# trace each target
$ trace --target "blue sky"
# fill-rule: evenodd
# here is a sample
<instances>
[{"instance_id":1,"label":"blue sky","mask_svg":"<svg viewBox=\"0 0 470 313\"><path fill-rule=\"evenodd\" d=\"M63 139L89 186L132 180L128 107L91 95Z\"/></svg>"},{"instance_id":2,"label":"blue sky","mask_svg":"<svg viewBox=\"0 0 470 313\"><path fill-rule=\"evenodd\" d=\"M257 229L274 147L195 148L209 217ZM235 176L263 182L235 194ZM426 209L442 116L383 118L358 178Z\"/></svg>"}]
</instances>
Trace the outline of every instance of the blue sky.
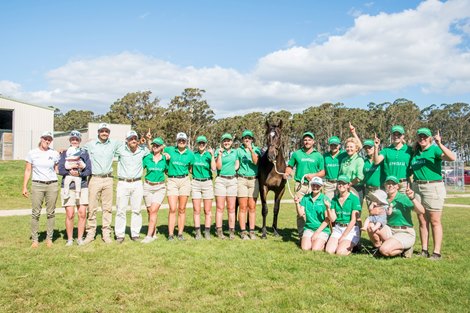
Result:
<instances>
[{"instance_id":1,"label":"blue sky","mask_svg":"<svg viewBox=\"0 0 470 313\"><path fill-rule=\"evenodd\" d=\"M148 89L165 104L186 87L197 87L207 90L206 98L219 117L251 112L286 109L295 112L323 102L342 102L351 107L364 107L369 102L393 101L402 97L415 101L421 107L436 103L470 102L470 4L465 0L430 1L279 1L273 0L203 1L1 1L0 6L0 30L3 46L0 62L0 94L39 104L56 106L65 112L71 109L89 109L98 114L107 112L111 104L128 92Z\"/></svg>"}]
</instances>

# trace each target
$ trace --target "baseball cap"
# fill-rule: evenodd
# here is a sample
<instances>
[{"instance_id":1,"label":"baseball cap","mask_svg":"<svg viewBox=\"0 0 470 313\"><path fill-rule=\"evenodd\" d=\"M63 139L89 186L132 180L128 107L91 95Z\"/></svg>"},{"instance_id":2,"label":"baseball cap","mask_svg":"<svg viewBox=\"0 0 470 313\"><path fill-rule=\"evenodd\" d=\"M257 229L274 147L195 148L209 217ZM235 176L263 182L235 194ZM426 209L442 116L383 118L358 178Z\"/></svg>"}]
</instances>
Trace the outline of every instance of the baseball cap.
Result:
<instances>
[{"instance_id":1,"label":"baseball cap","mask_svg":"<svg viewBox=\"0 0 470 313\"><path fill-rule=\"evenodd\" d=\"M391 129L391 133L398 132L403 135L404 133L405 135L405 131L403 127L404 126L399 125L394 125Z\"/></svg>"},{"instance_id":2,"label":"baseball cap","mask_svg":"<svg viewBox=\"0 0 470 313\"><path fill-rule=\"evenodd\" d=\"M328 143L329 145L334 144L338 145L341 144L341 139L340 141L339 137L335 136L331 136L328 140Z\"/></svg>"},{"instance_id":3,"label":"baseball cap","mask_svg":"<svg viewBox=\"0 0 470 313\"><path fill-rule=\"evenodd\" d=\"M41 134L41 138L45 137L49 137L53 138L53 136L52 132L48 131L46 131Z\"/></svg>"},{"instance_id":4,"label":"baseball cap","mask_svg":"<svg viewBox=\"0 0 470 313\"><path fill-rule=\"evenodd\" d=\"M370 139L366 139L363 144L364 148L366 146L374 147L374 141Z\"/></svg>"},{"instance_id":5,"label":"baseball cap","mask_svg":"<svg viewBox=\"0 0 470 313\"><path fill-rule=\"evenodd\" d=\"M417 134L419 135L422 134L427 136L430 137L432 136L432 131L431 133L430 129L426 128L421 128L417 130Z\"/></svg>"},{"instance_id":6,"label":"baseball cap","mask_svg":"<svg viewBox=\"0 0 470 313\"><path fill-rule=\"evenodd\" d=\"M153 139L152 144L160 145L164 145L164 142L162 138L160 137L156 137L158 138Z\"/></svg>"},{"instance_id":7,"label":"baseball cap","mask_svg":"<svg viewBox=\"0 0 470 313\"><path fill-rule=\"evenodd\" d=\"M385 182L390 181L395 182L393 183L399 184L399 181L397 177L393 176L387 176L385 180Z\"/></svg>"},{"instance_id":8,"label":"baseball cap","mask_svg":"<svg viewBox=\"0 0 470 313\"><path fill-rule=\"evenodd\" d=\"M350 181L349 177L348 177L345 175L340 175L337 179L338 182L341 182L350 183Z\"/></svg>"},{"instance_id":9,"label":"baseball cap","mask_svg":"<svg viewBox=\"0 0 470 313\"><path fill-rule=\"evenodd\" d=\"M129 139L133 137L137 137L138 139L138 135L135 131L131 130L132 131L128 131L126 135L126 139Z\"/></svg>"},{"instance_id":10,"label":"baseball cap","mask_svg":"<svg viewBox=\"0 0 470 313\"><path fill-rule=\"evenodd\" d=\"M311 137L313 139L315 138L313 133L308 131L309 132L304 132L302 136L302 138L305 138L307 136Z\"/></svg>"},{"instance_id":11,"label":"baseball cap","mask_svg":"<svg viewBox=\"0 0 470 313\"><path fill-rule=\"evenodd\" d=\"M180 140L181 139L187 141L187 135L183 132L179 132L176 137L176 140Z\"/></svg>"},{"instance_id":12,"label":"baseball cap","mask_svg":"<svg viewBox=\"0 0 470 313\"><path fill-rule=\"evenodd\" d=\"M196 143L202 142L207 143L207 138L204 136L198 136L196 139Z\"/></svg>"},{"instance_id":13,"label":"baseball cap","mask_svg":"<svg viewBox=\"0 0 470 313\"><path fill-rule=\"evenodd\" d=\"M250 136L248 137L254 138L254 136L252 132L253 131L247 130L245 130L242 134L242 138L246 137L244 136Z\"/></svg>"},{"instance_id":14,"label":"baseball cap","mask_svg":"<svg viewBox=\"0 0 470 313\"><path fill-rule=\"evenodd\" d=\"M372 201L382 205L388 205L387 196L386 192L382 190L379 189L374 191L369 194L369 199Z\"/></svg>"},{"instance_id":15,"label":"baseball cap","mask_svg":"<svg viewBox=\"0 0 470 313\"><path fill-rule=\"evenodd\" d=\"M322 178L318 177L313 177L310 181L310 185L316 185L323 186L323 182Z\"/></svg>"},{"instance_id":16,"label":"baseball cap","mask_svg":"<svg viewBox=\"0 0 470 313\"><path fill-rule=\"evenodd\" d=\"M233 138L231 134L227 133L226 133L222 135L221 138L222 141L226 139L228 139L232 140Z\"/></svg>"},{"instance_id":17,"label":"baseball cap","mask_svg":"<svg viewBox=\"0 0 470 313\"><path fill-rule=\"evenodd\" d=\"M109 125L106 123L100 123L98 127L98 131L100 131L102 129L106 129L110 130Z\"/></svg>"},{"instance_id":18,"label":"baseball cap","mask_svg":"<svg viewBox=\"0 0 470 313\"><path fill-rule=\"evenodd\" d=\"M76 138L81 139L81 134L80 132L76 130L72 130L70 133L69 138Z\"/></svg>"}]
</instances>

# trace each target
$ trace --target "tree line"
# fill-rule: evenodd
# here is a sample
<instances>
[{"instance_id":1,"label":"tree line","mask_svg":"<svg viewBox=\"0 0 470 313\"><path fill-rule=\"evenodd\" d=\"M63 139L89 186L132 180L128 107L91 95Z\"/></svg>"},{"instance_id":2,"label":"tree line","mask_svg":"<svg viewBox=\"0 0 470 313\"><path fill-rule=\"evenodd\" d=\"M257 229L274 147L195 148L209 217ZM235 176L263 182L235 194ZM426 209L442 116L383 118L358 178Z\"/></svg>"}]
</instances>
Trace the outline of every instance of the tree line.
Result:
<instances>
[{"instance_id":1,"label":"tree line","mask_svg":"<svg viewBox=\"0 0 470 313\"><path fill-rule=\"evenodd\" d=\"M101 122L130 124L132 129L143 135L150 129L153 136L160 136L169 144L173 144L177 133L184 132L188 135L190 146L198 135L205 135L212 147L219 147L219 137L226 132L231 133L235 138L235 143L240 142L242 132L246 129L252 130L258 146L264 147L265 129L265 121L276 122L283 119L283 141L286 153L300 148L302 132L313 130L319 151L327 150L327 139L334 134L343 140L349 137L349 121L353 124L361 139L373 138L375 133L384 144L388 144L391 125L400 124L405 128L408 144L413 144L415 131L421 127L429 127L433 132L440 130L444 144L456 152L460 160L469 161L470 155L470 105L466 103L443 104L439 105L434 104L422 109L410 100L401 98L393 102L369 103L366 109L344 107L343 103L326 103L306 108L302 113L294 113L284 110L266 113L256 112L224 118L216 119L213 111L204 96L205 90L194 88L187 88L180 95L173 97L166 106L161 105L159 97L152 98L152 91L141 91L128 93L113 103L106 114L96 116L92 111L74 110L63 113L56 109L55 114L55 131L66 131L87 128L88 122Z\"/></svg>"}]
</instances>

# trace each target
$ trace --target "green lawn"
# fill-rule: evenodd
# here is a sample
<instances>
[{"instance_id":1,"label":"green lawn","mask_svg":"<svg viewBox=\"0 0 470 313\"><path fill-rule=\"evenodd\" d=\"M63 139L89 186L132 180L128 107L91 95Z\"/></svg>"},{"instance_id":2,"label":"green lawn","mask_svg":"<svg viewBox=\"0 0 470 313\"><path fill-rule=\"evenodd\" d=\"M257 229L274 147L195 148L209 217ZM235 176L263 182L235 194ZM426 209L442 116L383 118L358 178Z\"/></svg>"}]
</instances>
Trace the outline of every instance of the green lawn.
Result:
<instances>
[{"instance_id":1,"label":"green lawn","mask_svg":"<svg viewBox=\"0 0 470 313\"><path fill-rule=\"evenodd\" d=\"M417 257L410 259L392 258L374 258L365 252L346 257L331 256L324 253L302 252L297 245L293 205L283 204L279 224L283 237L252 241L222 241L214 238L210 241L195 241L192 237L192 210L188 212L188 225L185 242L168 242L162 233L154 244L145 245L127 240L122 244L105 245L99 239L87 246L64 247L64 214L57 215L57 236L53 249L47 249L42 241L38 250L29 249L29 217L14 217L0 218L0 312L205 312L340 312L349 311L372 312L464 312L470 307L470 275L466 274L470 265L470 251L467 247L470 236L470 209L446 208L443 217L445 232L443 260L436 262ZM167 209L159 213L159 231L166 234ZM45 230L45 217L41 216L41 230ZM257 223L261 223L259 209ZM414 250L419 252L419 241ZM366 237L363 244L368 245Z\"/></svg>"}]
</instances>

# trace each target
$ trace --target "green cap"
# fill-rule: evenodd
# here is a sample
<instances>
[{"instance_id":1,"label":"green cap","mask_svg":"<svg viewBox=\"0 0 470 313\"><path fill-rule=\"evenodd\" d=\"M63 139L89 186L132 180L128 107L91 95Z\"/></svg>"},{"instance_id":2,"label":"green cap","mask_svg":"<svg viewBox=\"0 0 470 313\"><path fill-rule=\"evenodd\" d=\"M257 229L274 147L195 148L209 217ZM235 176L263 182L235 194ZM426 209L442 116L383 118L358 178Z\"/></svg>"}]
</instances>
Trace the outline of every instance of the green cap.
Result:
<instances>
[{"instance_id":1,"label":"green cap","mask_svg":"<svg viewBox=\"0 0 470 313\"><path fill-rule=\"evenodd\" d=\"M430 137L432 136L432 131L431 133L430 129L426 128L421 128L417 130L417 134L419 135L422 134L427 136Z\"/></svg>"},{"instance_id":2,"label":"green cap","mask_svg":"<svg viewBox=\"0 0 470 313\"><path fill-rule=\"evenodd\" d=\"M329 145L333 144L340 145L341 143L340 139L338 139L340 138L336 136L332 136L328 139L328 143Z\"/></svg>"},{"instance_id":3,"label":"green cap","mask_svg":"<svg viewBox=\"0 0 470 313\"><path fill-rule=\"evenodd\" d=\"M223 134L221 137L221 141L226 140L224 139L228 139L232 140L233 138L231 134L227 133Z\"/></svg>"},{"instance_id":4,"label":"green cap","mask_svg":"<svg viewBox=\"0 0 470 313\"><path fill-rule=\"evenodd\" d=\"M348 176L344 175L339 175L339 178L338 176L337 181L345 182L346 183L350 183L350 178Z\"/></svg>"},{"instance_id":5,"label":"green cap","mask_svg":"<svg viewBox=\"0 0 470 313\"><path fill-rule=\"evenodd\" d=\"M366 139L363 144L363 146L367 146L374 147L374 141L370 139Z\"/></svg>"},{"instance_id":6,"label":"green cap","mask_svg":"<svg viewBox=\"0 0 470 313\"><path fill-rule=\"evenodd\" d=\"M196 143L202 142L207 143L207 139L206 137L201 135L200 137L199 135L196 139Z\"/></svg>"},{"instance_id":7,"label":"green cap","mask_svg":"<svg viewBox=\"0 0 470 313\"><path fill-rule=\"evenodd\" d=\"M313 133L311 132L304 132L302 136L302 138L305 138L307 136L311 137L313 139L315 138Z\"/></svg>"},{"instance_id":8,"label":"green cap","mask_svg":"<svg viewBox=\"0 0 470 313\"><path fill-rule=\"evenodd\" d=\"M152 144L160 145L164 145L164 142L162 138L160 137L156 137L158 138L153 139Z\"/></svg>"},{"instance_id":9,"label":"green cap","mask_svg":"<svg viewBox=\"0 0 470 313\"><path fill-rule=\"evenodd\" d=\"M395 182L393 183L399 184L399 181L397 177L393 176L387 176L385 180L385 182L390 181Z\"/></svg>"},{"instance_id":10,"label":"green cap","mask_svg":"<svg viewBox=\"0 0 470 313\"><path fill-rule=\"evenodd\" d=\"M245 130L242 135L242 139L243 138L246 136L250 136L248 137L254 138L254 136L252 132L253 131L247 130Z\"/></svg>"},{"instance_id":11,"label":"green cap","mask_svg":"<svg viewBox=\"0 0 470 313\"><path fill-rule=\"evenodd\" d=\"M391 133L398 132L403 135L404 133L405 135L405 131L403 127L404 126L399 125L394 125L391 129Z\"/></svg>"}]
</instances>

